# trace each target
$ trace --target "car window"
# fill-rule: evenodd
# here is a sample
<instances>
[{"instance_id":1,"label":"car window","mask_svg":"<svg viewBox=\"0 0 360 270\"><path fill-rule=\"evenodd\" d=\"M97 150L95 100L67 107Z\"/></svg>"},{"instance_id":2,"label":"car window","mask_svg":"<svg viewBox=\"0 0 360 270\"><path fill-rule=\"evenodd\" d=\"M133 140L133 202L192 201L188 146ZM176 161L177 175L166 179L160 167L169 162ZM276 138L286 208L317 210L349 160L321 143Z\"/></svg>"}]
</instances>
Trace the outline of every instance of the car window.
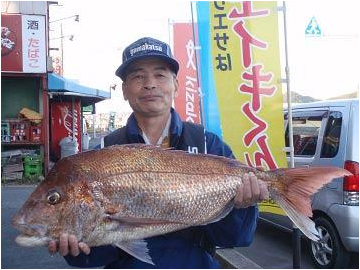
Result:
<instances>
[{"instance_id":1,"label":"car window","mask_svg":"<svg viewBox=\"0 0 360 270\"><path fill-rule=\"evenodd\" d=\"M294 155L299 156L314 156L316 151L316 147L319 135L322 120L323 116L321 114L316 116L303 116L293 117L293 133L294 151ZM289 146L288 130L285 138L286 142L286 146Z\"/></svg>"},{"instance_id":2,"label":"car window","mask_svg":"<svg viewBox=\"0 0 360 270\"><path fill-rule=\"evenodd\" d=\"M341 130L342 122L342 116L341 112L331 112L329 116L329 118L325 132L324 137L321 153L321 158L330 158L334 157L338 153L339 147Z\"/></svg>"}]
</instances>

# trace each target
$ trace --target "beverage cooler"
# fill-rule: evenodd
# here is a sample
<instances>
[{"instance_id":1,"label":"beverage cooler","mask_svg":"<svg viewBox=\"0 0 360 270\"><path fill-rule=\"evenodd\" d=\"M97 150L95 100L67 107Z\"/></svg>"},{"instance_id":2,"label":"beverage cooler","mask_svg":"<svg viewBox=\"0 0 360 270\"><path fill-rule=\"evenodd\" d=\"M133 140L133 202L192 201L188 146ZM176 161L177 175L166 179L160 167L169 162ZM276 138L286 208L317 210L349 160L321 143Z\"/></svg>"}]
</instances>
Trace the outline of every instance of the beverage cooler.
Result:
<instances>
[{"instance_id":1,"label":"beverage cooler","mask_svg":"<svg viewBox=\"0 0 360 270\"><path fill-rule=\"evenodd\" d=\"M50 135L50 146L52 161L56 161L63 157L78 153L82 151L81 146L81 136L82 132L81 127L81 107L80 100L76 99L71 100L73 101L51 101L50 104L51 124Z\"/></svg>"}]
</instances>

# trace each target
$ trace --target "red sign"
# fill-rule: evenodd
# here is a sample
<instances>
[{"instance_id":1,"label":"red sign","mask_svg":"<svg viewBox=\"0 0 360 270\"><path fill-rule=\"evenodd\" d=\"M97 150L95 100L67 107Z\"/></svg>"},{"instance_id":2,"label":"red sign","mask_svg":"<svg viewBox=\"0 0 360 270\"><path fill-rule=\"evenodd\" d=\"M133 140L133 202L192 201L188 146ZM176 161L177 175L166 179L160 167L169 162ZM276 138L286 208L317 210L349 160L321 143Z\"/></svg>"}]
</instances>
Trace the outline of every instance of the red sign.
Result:
<instances>
[{"instance_id":1,"label":"red sign","mask_svg":"<svg viewBox=\"0 0 360 270\"><path fill-rule=\"evenodd\" d=\"M61 157L61 149L59 143L63 138L68 137L72 139L74 133L78 146L78 151L81 152L81 117L80 119L81 112L80 101L74 101L74 111L72 111L72 102L52 102L51 105L51 151L55 158L58 159Z\"/></svg>"},{"instance_id":2,"label":"red sign","mask_svg":"<svg viewBox=\"0 0 360 270\"><path fill-rule=\"evenodd\" d=\"M53 72L58 75L63 76L63 72L62 65L61 57L57 56L56 56L54 57L53 58L53 66L54 70Z\"/></svg>"},{"instance_id":3,"label":"red sign","mask_svg":"<svg viewBox=\"0 0 360 270\"><path fill-rule=\"evenodd\" d=\"M1 71L16 71L21 72L22 70L22 24L21 15L15 15L1 14Z\"/></svg>"},{"instance_id":4,"label":"red sign","mask_svg":"<svg viewBox=\"0 0 360 270\"><path fill-rule=\"evenodd\" d=\"M1 15L1 71L6 72L42 73L46 73L46 51L45 16L39 15L2 14Z\"/></svg>"},{"instance_id":5,"label":"red sign","mask_svg":"<svg viewBox=\"0 0 360 270\"><path fill-rule=\"evenodd\" d=\"M175 107L182 120L194 123L200 123L201 121L199 105L199 84L197 76L197 68L195 58L195 47L193 39L192 23L176 23L173 25L174 43L174 53L175 57L179 63L180 67L178 74L179 86L179 90L178 95L175 99Z\"/></svg>"}]
</instances>

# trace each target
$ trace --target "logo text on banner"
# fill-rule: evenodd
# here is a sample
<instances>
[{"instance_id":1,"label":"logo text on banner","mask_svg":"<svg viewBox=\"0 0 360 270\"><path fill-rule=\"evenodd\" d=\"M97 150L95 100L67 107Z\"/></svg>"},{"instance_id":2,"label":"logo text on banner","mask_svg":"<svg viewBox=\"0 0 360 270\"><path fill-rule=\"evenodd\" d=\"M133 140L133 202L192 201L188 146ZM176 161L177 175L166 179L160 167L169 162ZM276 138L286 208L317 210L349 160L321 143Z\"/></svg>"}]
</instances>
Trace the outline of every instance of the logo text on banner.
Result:
<instances>
[{"instance_id":1,"label":"logo text on banner","mask_svg":"<svg viewBox=\"0 0 360 270\"><path fill-rule=\"evenodd\" d=\"M176 110L179 113L182 120L194 123L200 123L201 121L199 105L199 83L197 77L197 68L195 58L195 47L193 37L192 23L176 23L173 25L174 41L174 55L179 63L180 67L178 74L179 86L179 92L174 102Z\"/></svg>"}]
</instances>

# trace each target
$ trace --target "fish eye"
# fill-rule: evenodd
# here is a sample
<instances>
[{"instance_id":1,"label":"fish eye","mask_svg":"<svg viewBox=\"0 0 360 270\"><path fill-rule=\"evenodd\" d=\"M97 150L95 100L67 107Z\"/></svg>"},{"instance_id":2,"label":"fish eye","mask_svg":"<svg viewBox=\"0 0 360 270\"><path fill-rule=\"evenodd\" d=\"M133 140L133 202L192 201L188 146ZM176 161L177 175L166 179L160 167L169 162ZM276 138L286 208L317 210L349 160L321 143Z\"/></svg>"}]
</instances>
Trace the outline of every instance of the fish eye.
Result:
<instances>
[{"instance_id":1,"label":"fish eye","mask_svg":"<svg viewBox=\"0 0 360 270\"><path fill-rule=\"evenodd\" d=\"M54 205L58 203L60 201L61 197L61 196L57 191L53 190L51 192L50 190L47 196L47 202L52 205Z\"/></svg>"}]
</instances>

